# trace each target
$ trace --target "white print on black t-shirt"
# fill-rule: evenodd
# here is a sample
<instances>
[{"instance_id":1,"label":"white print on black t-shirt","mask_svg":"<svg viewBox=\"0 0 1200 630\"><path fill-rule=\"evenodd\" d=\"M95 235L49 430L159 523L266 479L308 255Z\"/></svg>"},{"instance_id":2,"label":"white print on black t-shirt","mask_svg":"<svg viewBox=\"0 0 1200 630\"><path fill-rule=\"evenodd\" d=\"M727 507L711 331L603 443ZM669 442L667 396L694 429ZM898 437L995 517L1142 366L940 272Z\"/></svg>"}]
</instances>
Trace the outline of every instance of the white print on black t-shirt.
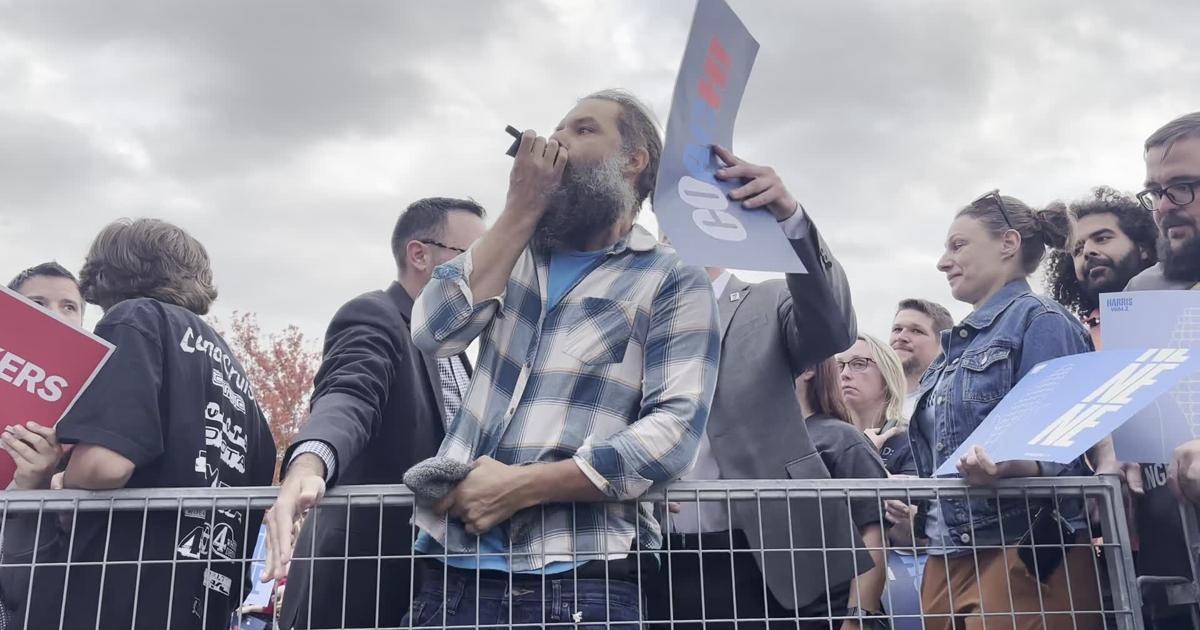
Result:
<instances>
[{"instance_id":1,"label":"white print on black t-shirt","mask_svg":"<svg viewBox=\"0 0 1200 630\"><path fill-rule=\"evenodd\" d=\"M177 551L180 556L191 559L203 559L207 558L210 545L210 530L207 522L197 526L184 535L177 545Z\"/></svg>"},{"instance_id":2,"label":"white print on black t-shirt","mask_svg":"<svg viewBox=\"0 0 1200 630\"><path fill-rule=\"evenodd\" d=\"M1167 465L1163 464L1142 464L1142 471L1144 488L1148 491L1157 489L1166 485L1167 481Z\"/></svg>"},{"instance_id":3,"label":"white print on black t-shirt","mask_svg":"<svg viewBox=\"0 0 1200 630\"><path fill-rule=\"evenodd\" d=\"M220 449L220 459L224 464L240 473L245 473L246 453L247 442L244 430L222 414L219 405L209 402L205 410L205 442L207 447L214 447Z\"/></svg>"},{"instance_id":4,"label":"white print on black t-shirt","mask_svg":"<svg viewBox=\"0 0 1200 630\"><path fill-rule=\"evenodd\" d=\"M231 526L225 523L216 523L212 537L212 549L214 554L223 558L231 560L237 558L238 548L236 536Z\"/></svg>"},{"instance_id":5,"label":"white print on black t-shirt","mask_svg":"<svg viewBox=\"0 0 1200 630\"><path fill-rule=\"evenodd\" d=\"M244 399L242 396L233 391L227 381L219 371L215 369L212 372L212 384L221 388L224 396L234 407L238 411L244 414L246 410Z\"/></svg>"},{"instance_id":6,"label":"white print on black t-shirt","mask_svg":"<svg viewBox=\"0 0 1200 630\"><path fill-rule=\"evenodd\" d=\"M195 463L194 471L204 475L211 487L216 487L219 480L219 468L207 464L207 455L206 451L199 451Z\"/></svg>"},{"instance_id":7,"label":"white print on black t-shirt","mask_svg":"<svg viewBox=\"0 0 1200 630\"><path fill-rule=\"evenodd\" d=\"M224 509L218 509L218 514L230 520L236 521L241 524L243 515L241 511L232 510Z\"/></svg>"},{"instance_id":8,"label":"white print on black t-shirt","mask_svg":"<svg viewBox=\"0 0 1200 630\"><path fill-rule=\"evenodd\" d=\"M207 354L211 360L222 366L225 379L254 401L254 395L248 380L245 376L238 372L233 363L233 359L229 356L214 342L203 338L189 327L180 341L179 346L185 352L190 354L198 351Z\"/></svg>"},{"instance_id":9,"label":"white print on black t-shirt","mask_svg":"<svg viewBox=\"0 0 1200 630\"><path fill-rule=\"evenodd\" d=\"M229 577L216 572L210 569L206 569L205 574L205 587L220 593L223 595L228 596L230 592L232 581Z\"/></svg>"},{"instance_id":10,"label":"white print on black t-shirt","mask_svg":"<svg viewBox=\"0 0 1200 630\"><path fill-rule=\"evenodd\" d=\"M207 522L203 522L192 529L180 540L177 546L177 552L182 557L195 560L208 559L210 550L213 555L228 560L236 559L238 552L238 543L236 534L231 526L225 523L218 523L214 526Z\"/></svg>"}]
</instances>

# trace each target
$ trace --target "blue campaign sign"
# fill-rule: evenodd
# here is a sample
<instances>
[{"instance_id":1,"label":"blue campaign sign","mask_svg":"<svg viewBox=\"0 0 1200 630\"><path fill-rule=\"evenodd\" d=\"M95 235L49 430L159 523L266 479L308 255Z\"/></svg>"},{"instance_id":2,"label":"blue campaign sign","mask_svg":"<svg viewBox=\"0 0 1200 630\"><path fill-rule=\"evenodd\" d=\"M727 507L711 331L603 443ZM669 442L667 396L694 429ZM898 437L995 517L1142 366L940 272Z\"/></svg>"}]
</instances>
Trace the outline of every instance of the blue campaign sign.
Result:
<instances>
[{"instance_id":1,"label":"blue campaign sign","mask_svg":"<svg viewBox=\"0 0 1200 630\"><path fill-rule=\"evenodd\" d=\"M1200 291L1148 291L1101 295L1102 342L1106 350L1154 346L1197 349L1200 344ZM1161 396L1113 434L1117 455L1120 460L1144 463L1171 463L1174 447L1200 436L1200 374L1193 374Z\"/></svg>"},{"instance_id":2,"label":"blue campaign sign","mask_svg":"<svg viewBox=\"0 0 1200 630\"><path fill-rule=\"evenodd\" d=\"M1175 385L1200 369L1200 360L1186 348L1151 348L1131 350L1108 350L1063 357L1038 364L1018 382L968 438L936 471L938 476L955 474L958 461L972 445L983 446L993 461L1032 460L1066 463L1075 459Z\"/></svg>"},{"instance_id":3,"label":"blue campaign sign","mask_svg":"<svg viewBox=\"0 0 1200 630\"><path fill-rule=\"evenodd\" d=\"M666 138L656 182L653 207L658 222L683 259L690 264L765 271L806 272L772 215L764 210L745 210L740 203L729 199L728 193L743 184L739 182L722 182L713 175L721 166L711 147L716 143L732 150L732 134L737 112L759 45L724 0L699 0L674 92Z\"/></svg>"},{"instance_id":4,"label":"blue campaign sign","mask_svg":"<svg viewBox=\"0 0 1200 630\"><path fill-rule=\"evenodd\" d=\"M884 610L891 618L893 630L924 630L920 592L924 569L928 556L923 553L914 555L907 550L903 552L890 548L887 552L887 581L881 600Z\"/></svg>"},{"instance_id":5,"label":"blue campaign sign","mask_svg":"<svg viewBox=\"0 0 1200 630\"><path fill-rule=\"evenodd\" d=\"M251 606L266 607L270 602L271 595L274 589L275 582L273 580L262 584L261 579L266 567L266 526L264 522L260 527L249 571L252 589L243 602L242 606Z\"/></svg>"}]
</instances>

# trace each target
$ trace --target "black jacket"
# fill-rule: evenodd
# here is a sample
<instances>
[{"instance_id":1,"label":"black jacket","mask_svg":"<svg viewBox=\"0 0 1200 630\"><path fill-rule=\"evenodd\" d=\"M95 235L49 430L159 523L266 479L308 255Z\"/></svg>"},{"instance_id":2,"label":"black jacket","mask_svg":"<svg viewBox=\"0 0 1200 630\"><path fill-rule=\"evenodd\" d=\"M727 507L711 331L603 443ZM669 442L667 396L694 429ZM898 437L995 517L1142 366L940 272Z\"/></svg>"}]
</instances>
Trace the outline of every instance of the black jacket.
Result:
<instances>
[{"instance_id":1,"label":"black jacket","mask_svg":"<svg viewBox=\"0 0 1200 630\"><path fill-rule=\"evenodd\" d=\"M443 398L435 359L420 352L411 342L410 323L413 299L395 282L385 291L373 291L351 300L338 311L327 329L322 364L316 376L311 416L296 437L284 460L289 462L292 450L303 441L321 440L333 448L338 463L331 482L338 485L401 484L404 472L415 463L435 455L444 436ZM410 562L401 559L377 560L382 556L410 555L414 531L410 525L411 509L386 508L381 519L379 508L355 508L350 515L333 500L328 500L309 514L297 543L285 594L281 620L298 628L334 628L347 627L399 626L410 599ZM314 563L300 558L329 558ZM362 558L345 563L343 557Z\"/></svg>"}]
</instances>

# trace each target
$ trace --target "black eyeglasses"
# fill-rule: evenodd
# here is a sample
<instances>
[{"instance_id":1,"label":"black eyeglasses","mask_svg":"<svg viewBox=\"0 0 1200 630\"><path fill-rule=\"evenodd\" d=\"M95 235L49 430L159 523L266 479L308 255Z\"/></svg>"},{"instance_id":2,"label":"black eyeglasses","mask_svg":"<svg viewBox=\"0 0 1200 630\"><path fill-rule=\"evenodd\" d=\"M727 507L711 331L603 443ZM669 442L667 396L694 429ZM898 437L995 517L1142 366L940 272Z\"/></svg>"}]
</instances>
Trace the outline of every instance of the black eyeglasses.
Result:
<instances>
[{"instance_id":1,"label":"black eyeglasses","mask_svg":"<svg viewBox=\"0 0 1200 630\"><path fill-rule=\"evenodd\" d=\"M836 360L839 372L843 371L849 365L851 372L860 373L865 372L871 364L875 364L875 360L865 357L855 357L848 361Z\"/></svg>"},{"instance_id":2,"label":"black eyeglasses","mask_svg":"<svg viewBox=\"0 0 1200 630\"><path fill-rule=\"evenodd\" d=\"M1148 188L1140 192L1135 196L1144 208L1154 212L1156 203L1165 196L1175 205L1182 206L1192 203L1195 199L1195 187L1200 184L1200 180L1174 183L1164 188Z\"/></svg>"},{"instance_id":3,"label":"black eyeglasses","mask_svg":"<svg viewBox=\"0 0 1200 630\"><path fill-rule=\"evenodd\" d=\"M429 239L420 239L418 242L429 245L431 245L459 253L464 253L468 250L461 248L450 246L435 240Z\"/></svg>"},{"instance_id":4,"label":"black eyeglasses","mask_svg":"<svg viewBox=\"0 0 1200 630\"><path fill-rule=\"evenodd\" d=\"M996 189L982 195L974 200L971 204L972 207L985 200L994 200L1010 230L1017 230L1012 222L1005 203L997 188Z\"/></svg>"}]
</instances>

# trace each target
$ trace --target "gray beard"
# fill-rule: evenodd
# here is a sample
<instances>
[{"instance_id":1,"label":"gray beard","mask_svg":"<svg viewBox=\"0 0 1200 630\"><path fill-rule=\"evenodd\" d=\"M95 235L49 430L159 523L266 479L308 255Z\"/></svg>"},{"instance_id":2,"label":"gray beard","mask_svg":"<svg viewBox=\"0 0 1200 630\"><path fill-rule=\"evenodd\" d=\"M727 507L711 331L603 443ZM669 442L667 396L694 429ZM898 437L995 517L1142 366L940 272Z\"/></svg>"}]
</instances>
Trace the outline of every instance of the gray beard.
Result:
<instances>
[{"instance_id":1,"label":"gray beard","mask_svg":"<svg viewBox=\"0 0 1200 630\"><path fill-rule=\"evenodd\" d=\"M535 231L533 244L542 251L549 252L566 250L583 251L594 237L612 229L627 211L636 205L636 193L621 172L624 155L619 154L595 164L568 162L560 183L551 194L547 207Z\"/></svg>"}]
</instances>

